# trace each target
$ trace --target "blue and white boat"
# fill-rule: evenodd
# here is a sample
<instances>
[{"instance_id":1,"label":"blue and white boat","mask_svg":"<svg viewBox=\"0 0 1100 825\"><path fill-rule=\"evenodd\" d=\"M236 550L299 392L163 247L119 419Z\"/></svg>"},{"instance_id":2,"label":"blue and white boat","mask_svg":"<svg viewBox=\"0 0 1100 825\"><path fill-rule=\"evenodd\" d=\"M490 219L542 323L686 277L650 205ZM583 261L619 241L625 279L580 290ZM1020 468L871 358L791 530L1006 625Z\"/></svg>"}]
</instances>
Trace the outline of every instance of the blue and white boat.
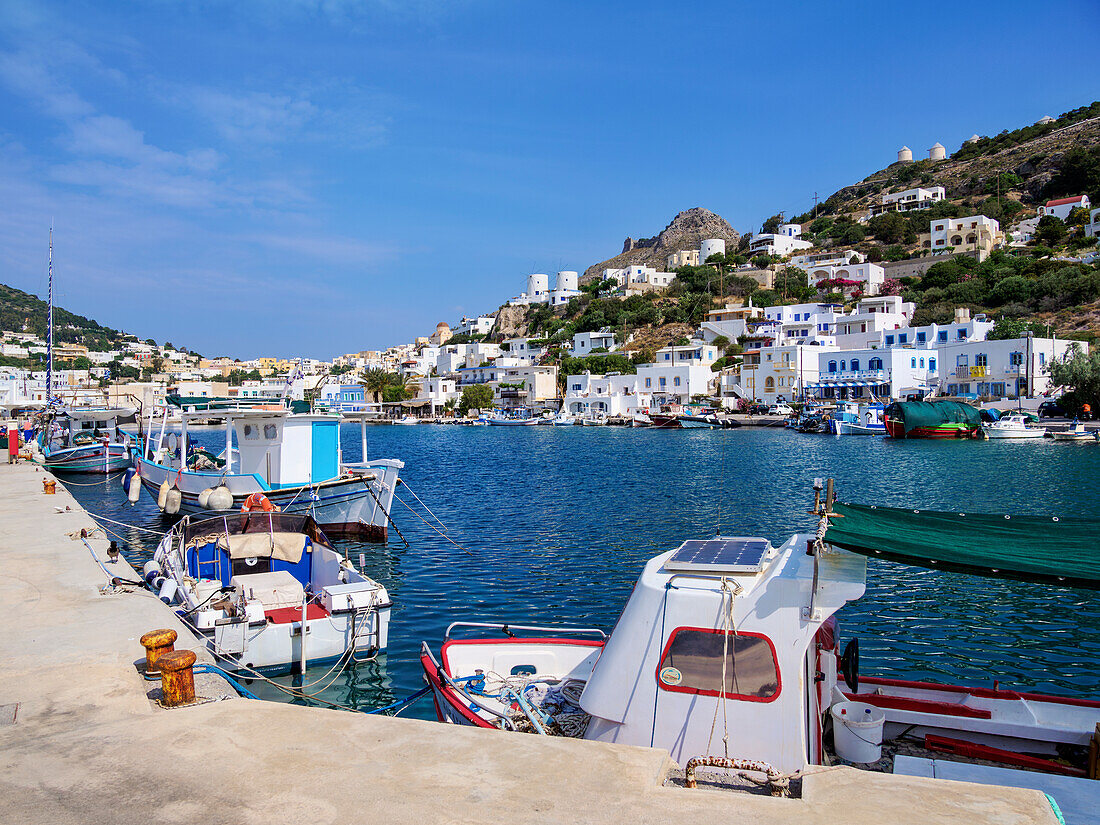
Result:
<instances>
[{"instance_id":1,"label":"blue and white boat","mask_svg":"<svg viewBox=\"0 0 1100 825\"><path fill-rule=\"evenodd\" d=\"M885 435L886 431L883 416L884 408L882 404L876 403L862 405L846 404L833 415L831 425L836 435Z\"/></svg>"},{"instance_id":2,"label":"blue and white boat","mask_svg":"<svg viewBox=\"0 0 1100 825\"><path fill-rule=\"evenodd\" d=\"M367 459L366 416L360 417L363 462L344 463L340 446L340 415L330 414L296 414L284 409L228 409L224 413L225 447L218 456L195 446L189 436L189 423L209 418L209 411L181 411L180 432L168 431L166 415L158 437L144 443L135 462L137 477L166 513L196 513L211 509L239 509L246 505L276 508L281 512L308 514L327 532L358 535L383 542L387 537L390 511L403 462L397 459Z\"/></svg>"},{"instance_id":3,"label":"blue and white boat","mask_svg":"<svg viewBox=\"0 0 1100 825\"><path fill-rule=\"evenodd\" d=\"M47 411L40 429L35 460L48 470L55 473L95 473L106 474L126 470L132 463L132 449L130 437L121 432L120 424L135 420L135 409L69 408L56 413Z\"/></svg>"},{"instance_id":4,"label":"blue and white boat","mask_svg":"<svg viewBox=\"0 0 1100 825\"><path fill-rule=\"evenodd\" d=\"M268 512L223 513L199 519L186 517L164 536L142 576L179 614L223 665L233 669L274 673L334 662L346 665L386 649L391 600L384 586L360 573L350 561L337 552L309 515Z\"/></svg>"}]
</instances>

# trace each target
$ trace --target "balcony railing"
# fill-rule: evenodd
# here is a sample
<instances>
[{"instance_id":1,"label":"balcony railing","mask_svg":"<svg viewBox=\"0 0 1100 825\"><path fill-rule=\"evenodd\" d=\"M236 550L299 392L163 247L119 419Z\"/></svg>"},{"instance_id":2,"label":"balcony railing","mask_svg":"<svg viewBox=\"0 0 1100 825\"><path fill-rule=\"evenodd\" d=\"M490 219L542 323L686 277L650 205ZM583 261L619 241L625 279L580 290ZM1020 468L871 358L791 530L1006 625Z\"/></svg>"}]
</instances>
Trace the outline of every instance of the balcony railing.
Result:
<instances>
[{"instance_id":1,"label":"balcony railing","mask_svg":"<svg viewBox=\"0 0 1100 825\"><path fill-rule=\"evenodd\" d=\"M887 371L878 369L874 370L848 370L832 372L823 372L820 377L823 379L833 378L847 380L855 379L866 380L880 380L884 381L888 380Z\"/></svg>"}]
</instances>

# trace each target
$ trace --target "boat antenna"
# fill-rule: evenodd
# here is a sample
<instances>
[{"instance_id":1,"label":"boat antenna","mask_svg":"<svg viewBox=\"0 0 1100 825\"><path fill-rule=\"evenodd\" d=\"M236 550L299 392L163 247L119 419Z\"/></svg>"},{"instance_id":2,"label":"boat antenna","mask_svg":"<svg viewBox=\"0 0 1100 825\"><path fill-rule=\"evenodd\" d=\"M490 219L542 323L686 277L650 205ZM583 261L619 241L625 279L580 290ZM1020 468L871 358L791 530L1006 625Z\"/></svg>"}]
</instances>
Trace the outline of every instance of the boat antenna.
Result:
<instances>
[{"instance_id":1,"label":"boat antenna","mask_svg":"<svg viewBox=\"0 0 1100 825\"><path fill-rule=\"evenodd\" d=\"M46 409L51 407L53 400L52 374L53 370L53 282L52 259L52 220L49 235L48 278L48 317L47 340L47 366Z\"/></svg>"}]
</instances>

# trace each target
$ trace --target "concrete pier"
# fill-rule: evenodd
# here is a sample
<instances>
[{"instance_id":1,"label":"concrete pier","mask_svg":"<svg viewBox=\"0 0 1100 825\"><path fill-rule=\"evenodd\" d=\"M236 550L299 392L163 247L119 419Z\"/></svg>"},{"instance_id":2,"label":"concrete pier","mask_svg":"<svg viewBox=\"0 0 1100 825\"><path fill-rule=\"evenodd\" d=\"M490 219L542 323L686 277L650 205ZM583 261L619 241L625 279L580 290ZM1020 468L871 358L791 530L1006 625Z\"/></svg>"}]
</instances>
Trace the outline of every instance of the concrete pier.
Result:
<instances>
[{"instance_id":1,"label":"concrete pier","mask_svg":"<svg viewBox=\"0 0 1100 825\"><path fill-rule=\"evenodd\" d=\"M42 495L42 472L27 464L0 468L0 628L0 814L0 823L252 823L272 825L378 822L611 823L736 822L740 825L883 825L890 823L1021 825L1057 822L1048 801L1038 792L870 773L842 767L821 769L804 778L802 799L775 799L756 795L663 786L669 760L664 751L515 734L233 698L166 711L150 699L150 687L133 666L145 655L138 639L148 630L168 626L181 632L175 648L201 650L166 607L148 593L102 595L107 578L82 543L66 534L94 524L60 484L56 496ZM219 681L197 687L208 698L225 686ZM105 561L106 540L91 543Z\"/></svg>"}]
</instances>

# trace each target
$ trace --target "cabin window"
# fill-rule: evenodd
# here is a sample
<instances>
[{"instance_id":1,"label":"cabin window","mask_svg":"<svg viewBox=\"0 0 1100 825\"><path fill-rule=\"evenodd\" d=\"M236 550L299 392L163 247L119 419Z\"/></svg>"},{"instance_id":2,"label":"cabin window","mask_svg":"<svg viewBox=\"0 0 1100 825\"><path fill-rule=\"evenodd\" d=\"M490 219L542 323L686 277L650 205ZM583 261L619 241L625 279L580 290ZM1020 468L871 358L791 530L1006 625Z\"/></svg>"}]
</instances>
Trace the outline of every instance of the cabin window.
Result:
<instances>
[{"instance_id":1,"label":"cabin window","mask_svg":"<svg viewBox=\"0 0 1100 825\"><path fill-rule=\"evenodd\" d=\"M264 424L264 439L275 439L277 436L277 426L274 424Z\"/></svg>"},{"instance_id":2,"label":"cabin window","mask_svg":"<svg viewBox=\"0 0 1100 825\"><path fill-rule=\"evenodd\" d=\"M255 439L259 437L257 429L251 424L245 424L243 428L243 433L246 439Z\"/></svg>"},{"instance_id":3,"label":"cabin window","mask_svg":"<svg viewBox=\"0 0 1100 825\"><path fill-rule=\"evenodd\" d=\"M678 628L672 632L657 671L658 682L665 690L751 701L771 702L779 695L781 685L774 649L768 637L757 634L741 632L727 634L719 630L696 628ZM723 651L728 651L725 669L725 685L722 684Z\"/></svg>"}]
</instances>

